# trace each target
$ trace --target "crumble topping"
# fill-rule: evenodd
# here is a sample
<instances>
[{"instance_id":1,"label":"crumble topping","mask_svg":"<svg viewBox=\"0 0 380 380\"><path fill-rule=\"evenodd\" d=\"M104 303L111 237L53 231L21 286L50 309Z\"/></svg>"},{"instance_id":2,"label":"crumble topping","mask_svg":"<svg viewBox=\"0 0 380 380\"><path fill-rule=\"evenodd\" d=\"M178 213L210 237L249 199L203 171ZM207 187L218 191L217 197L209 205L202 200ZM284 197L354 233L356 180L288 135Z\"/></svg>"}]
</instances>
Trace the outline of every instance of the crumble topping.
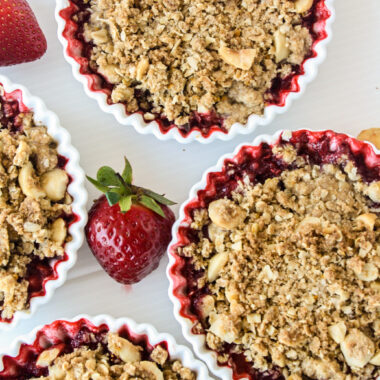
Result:
<instances>
[{"instance_id":1,"label":"crumble topping","mask_svg":"<svg viewBox=\"0 0 380 380\"><path fill-rule=\"evenodd\" d=\"M290 145L272 148L273 153L295 167L284 171L277 177L268 179L264 183L251 184L249 180L240 183L230 198L215 199L206 209L196 209L190 227L198 233L199 241L177 249L180 255L190 258L195 270L203 270L203 274L197 279L197 288L202 290L198 305L202 323L195 326L197 332L205 332L207 345L218 353L219 363L230 360L225 350L226 344L232 344L232 352L243 354L253 367L261 371L277 369L287 378L298 379L305 377L320 379L371 379L380 375L380 222L376 205L380 200L380 182L364 183L352 162L347 160L343 171L338 165L328 164L321 166L307 164Z\"/></svg>"},{"instance_id":2,"label":"crumble topping","mask_svg":"<svg viewBox=\"0 0 380 380\"><path fill-rule=\"evenodd\" d=\"M88 0L91 11L90 21L84 25L84 36L93 46L90 64L111 83L115 85L112 94L112 102L125 102L128 113L144 109L147 114L147 119L151 119L151 112L162 114L179 126L187 124L193 112L205 113L214 111L226 118L224 125L227 129L235 122L245 123L250 114L263 114L266 101L266 94L276 77L284 78L293 72L293 65L301 65L310 50L312 39L309 30L302 25L302 16L309 12L314 2L309 0L220 0L216 2L201 0Z\"/></svg>"},{"instance_id":3,"label":"crumble topping","mask_svg":"<svg viewBox=\"0 0 380 380\"><path fill-rule=\"evenodd\" d=\"M82 379L105 380L117 379L126 380L196 380L196 375L190 369L183 367L179 360L170 361L168 352L161 346L156 346L151 353L149 358L144 358L143 348L116 334L111 332L107 334L104 344L99 343L97 349L91 349L85 346L76 349L71 353L60 355L59 349L54 348L43 351L39 356L37 360L37 366L42 367L47 367L48 371L48 376L39 378L39 380L67 380Z\"/></svg>"},{"instance_id":4,"label":"crumble topping","mask_svg":"<svg viewBox=\"0 0 380 380\"><path fill-rule=\"evenodd\" d=\"M71 215L71 199L66 190L69 180L68 176L64 170L58 168L58 155L55 141L48 135L46 127L35 125L32 113L22 113L17 116L20 126L16 131L11 131L8 125L0 125L0 318L10 320L16 311L28 309L29 299L29 282L26 277L29 264L36 258L40 259L60 257L64 255L63 246L67 239L66 224L61 215ZM0 102L0 119L7 113Z\"/></svg>"}]
</instances>

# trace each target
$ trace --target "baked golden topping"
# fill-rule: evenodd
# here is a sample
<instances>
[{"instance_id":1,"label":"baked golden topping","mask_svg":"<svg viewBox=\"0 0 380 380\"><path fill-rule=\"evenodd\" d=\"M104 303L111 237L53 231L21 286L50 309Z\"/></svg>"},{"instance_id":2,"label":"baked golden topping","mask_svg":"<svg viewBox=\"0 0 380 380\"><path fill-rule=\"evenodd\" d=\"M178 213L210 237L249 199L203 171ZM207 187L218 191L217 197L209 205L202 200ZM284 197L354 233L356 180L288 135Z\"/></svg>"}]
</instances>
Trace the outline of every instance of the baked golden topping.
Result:
<instances>
[{"instance_id":1,"label":"baked golden topping","mask_svg":"<svg viewBox=\"0 0 380 380\"><path fill-rule=\"evenodd\" d=\"M228 128L235 122L245 123L249 114L262 114L266 103L266 93L271 87L273 80L278 77L284 78L293 72L292 65L301 65L310 50L312 39L309 30L302 25L302 17L312 8L312 1L270 0L224 0L213 2L202 0L89 0L91 17L84 27L85 39L94 45L89 64L115 86L112 92L112 102L124 102L128 111L146 110L148 120L153 113L161 113L179 126L187 124L193 111L203 112L214 111L226 118L224 127Z\"/></svg>"}]
</instances>

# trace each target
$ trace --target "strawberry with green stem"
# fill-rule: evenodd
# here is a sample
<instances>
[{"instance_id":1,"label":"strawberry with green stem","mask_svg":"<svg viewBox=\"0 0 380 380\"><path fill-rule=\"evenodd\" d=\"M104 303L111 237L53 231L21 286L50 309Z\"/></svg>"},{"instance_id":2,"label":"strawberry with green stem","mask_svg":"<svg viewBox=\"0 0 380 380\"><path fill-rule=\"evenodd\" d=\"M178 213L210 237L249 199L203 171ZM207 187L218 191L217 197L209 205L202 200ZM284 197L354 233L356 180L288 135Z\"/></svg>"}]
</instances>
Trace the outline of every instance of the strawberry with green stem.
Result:
<instances>
[{"instance_id":1,"label":"strawberry with green stem","mask_svg":"<svg viewBox=\"0 0 380 380\"><path fill-rule=\"evenodd\" d=\"M148 189L141 187L132 184L132 169L129 162L125 157L125 166L121 175L108 166L103 166L98 170L96 179L87 176L88 180L99 190L105 194L95 201L89 212L89 218L86 228L86 236L89 247L99 262L109 275L117 281L124 284L132 284L139 281L157 268L162 255L164 254L171 239L171 228L175 218L173 213L168 206L176 204L163 196Z\"/></svg>"}]
</instances>

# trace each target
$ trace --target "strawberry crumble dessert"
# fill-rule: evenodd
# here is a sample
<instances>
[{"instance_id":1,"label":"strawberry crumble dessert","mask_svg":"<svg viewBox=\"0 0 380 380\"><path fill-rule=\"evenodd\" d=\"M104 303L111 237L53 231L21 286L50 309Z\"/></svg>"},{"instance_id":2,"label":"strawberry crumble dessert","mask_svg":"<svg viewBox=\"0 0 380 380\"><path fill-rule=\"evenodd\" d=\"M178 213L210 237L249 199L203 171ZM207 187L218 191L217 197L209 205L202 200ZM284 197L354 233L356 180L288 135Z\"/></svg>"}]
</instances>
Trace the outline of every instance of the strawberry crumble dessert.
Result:
<instances>
[{"instance_id":1,"label":"strawberry crumble dessert","mask_svg":"<svg viewBox=\"0 0 380 380\"><path fill-rule=\"evenodd\" d=\"M280 91L288 85L294 76L302 73L301 65L312 53L312 44L321 36L314 24L329 17L323 0L224 0L213 2L202 0L140 0L71 0L72 6L61 12L61 16L77 24L76 32L71 36L83 46L81 53L88 61L81 73L98 73L102 79L94 80L99 86L107 89L110 103L124 103L127 113L142 112L146 121L158 118L165 128L176 124L185 133L197 126L205 132L215 125L226 131L236 122L245 123L250 114L262 115L266 105L277 102ZM72 32L66 29L66 37Z\"/></svg>"},{"instance_id":2,"label":"strawberry crumble dessert","mask_svg":"<svg viewBox=\"0 0 380 380\"><path fill-rule=\"evenodd\" d=\"M184 211L188 216L186 224L179 228L179 243L173 247L173 254L179 256L180 264L173 274L186 281L181 314L194 321L193 334L206 334L206 344L209 349L216 351L219 364L231 366L235 376L245 375L251 378L332 379L376 379L380 373L380 159L369 146L346 136L328 132L297 131L292 134L284 132L274 145L244 146L233 159L227 159L221 172L209 174L207 188L198 192L198 198L190 202Z\"/></svg>"},{"instance_id":3,"label":"strawberry crumble dessert","mask_svg":"<svg viewBox=\"0 0 380 380\"><path fill-rule=\"evenodd\" d=\"M114 379L127 380L196 380L197 376L195 372L183 366L180 360L170 358L167 342L163 341L153 346L149 342L146 335L133 335L125 325L116 332L111 332L106 325L95 326L85 319L74 322L56 321L44 327L38 332L35 342L31 345L22 345L17 357L3 357L4 370L0 372L0 379L10 380L14 379L53 380L82 380L86 379L101 380L110 380Z\"/></svg>"},{"instance_id":4,"label":"strawberry crumble dessert","mask_svg":"<svg viewBox=\"0 0 380 380\"><path fill-rule=\"evenodd\" d=\"M19 102L6 95L0 83L0 321L11 320L17 310L28 310L30 298L43 292L43 283L54 275L52 265L53 260L64 257L64 243L70 239L67 233L67 226L72 216L71 204L72 200L67 191L70 176L64 171L65 158L58 155L57 144L47 132L47 127L34 124L32 111L21 111Z\"/></svg>"}]
</instances>

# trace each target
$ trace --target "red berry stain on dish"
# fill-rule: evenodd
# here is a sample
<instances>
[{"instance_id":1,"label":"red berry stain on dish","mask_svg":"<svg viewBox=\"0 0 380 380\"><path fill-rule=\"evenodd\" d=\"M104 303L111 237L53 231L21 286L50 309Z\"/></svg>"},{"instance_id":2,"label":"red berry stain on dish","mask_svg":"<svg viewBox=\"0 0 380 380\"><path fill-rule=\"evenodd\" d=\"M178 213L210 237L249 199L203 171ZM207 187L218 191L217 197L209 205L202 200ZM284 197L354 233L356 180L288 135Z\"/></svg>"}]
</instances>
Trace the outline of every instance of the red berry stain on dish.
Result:
<instances>
[{"instance_id":1,"label":"red berry stain on dish","mask_svg":"<svg viewBox=\"0 0 380 380\"><path fill-rule=\"evenodd\" d=\"M95 257L107 273L114 279L120 283L129 285L140 281L159 266L159 262L171 239L171 228L175 218L173 212L166 206L174 204L163 196L138 186L132 185L132 169L127 159L125 159L125 167L121 175L106 166L99 169L96 180L88 177L89 181L105 194L95 201L89 212L89 219L85 230L88 244Z\"/></svg>"},{"instance_id":2,"label":"red berry stain on dish","mask_svg":"<svg viewBox=\"0 0 380 380\"><path fill-rule=\"evenodd\" d=\"M33 12L26 0L0 0L0 66L6 66L33 61L38 59L46 52L47 46L46 40Z\"/></svg>"},{"instance_id":3,"label":"red berry stain on dish","mask_svg":"<svg viewBox=\"0 0 380 380\"><path fill-rule=\"evenodd\" d=\"M93 44L85 41L83 33L83 26L88 20L90 16L89 5L82 0L69 0L69 6L59 12L61 18L65 20L66 24L63 33L63 37L68 41L67 54L80 64L80 73L87 77L89 89L94 92L101 92L106 95L108 104L112 104L111 97L111 93L114 86L101 75L97 72L96 68L91 67L89 63L91 54L93 48ZM317 56L315 48L318 43L327 37L327 33L325 29L326 22L332 15L325 4L325 0L314 0L313 6L303 20L303 26L308 28L313 40L312 46L302 65L293 66L292 71L287 77L283 78L278 77L274 79L272 85L267 94L267 105L275 105L283 107L289 93L299 91L298 79L305 73L304 69L304 65L307 60ZM194 112L191 116L189 124L178 126L171 122L163 115L156 114L156 122L158 123L161 133L165 134L177 127L182 137L186 137L194 130L201 132L202 136L207 138L217 131L225 133L229 133L223 125L223 118L214 112L206 113ZM141 93L135 93L136 98L143 98L145 94ZM141 115L149 110L139 111Z\"/></svg>"},{"instance_id":4,"label":"red berry stain on dish","mask_svg":"<svg viewBox=\"0 0 380 380\"><path fill-rule=\"evenodd\" d=\"M45 326L37 332L36 338L32 344L22 344L17 357L4 356L3 361L4 369L0 373L0 380L25 380L33 377L48 376L46 368L37 367L36 362L38 357L41 352L49 348L58 348L61 354L67 354L82 346L87 346L91 349L96 349L99 343L107 353L108 351L107 345L103 341L109 329L108 325L103 324L97 327L85 318L74 322L70 322L59 320ZM137 334L131 331L125 324L118 331L119 335L137 345L142 346L142 359L147 360L155 347L159 345L167 351L169 346L165 340L157 344L151 345L146 335L142 334ZM110 352L111 361L113 356Z\"/></svg>"},{"instance_id":5,"label":"red berry stain on dish","mask_svg":"<svg viewBox=\"0 0 380 380\"><path fill-rule=\"evenodd\" d=\"M347 156L348 160L353 161L364 181L370 183L380 179L380 155L376 154L370 145L343 134L339 134L332 131L313 132L305 130L301 130L292 133L290 141L283 140L282 136L271 146L266 143L262 143L258 146L243 146L237 154L231 159L225 159L222 171L209 173L205 189L198 191L196 198L189 202L185 208L185 218L183 222L189 223L196 209L206 208L213 200L230 196L231 192L237 187L237 183L247 175L252 184L264 183L266 179L279 176L282 171L296 169L295 164L287 164L273 154L272 149L273 145L279 145L290 144L294 146L298 155L303 157L310 164L321 165L329 163L339 165L343 171L344 164L337 161L343 156ZM194 268L190 260L176 255L177 248L185 246L192 242L197 242L198 234L189 227L181 226L178 232L178 243L172 248L170 253L175 257L175 263L169 271L174 283L174 294L180 301L181 305L180 314L193 322L202 321L199 302L205 294L209 293L207 286L201 289L197 289L196 282L201 273ZM237 354L233 352L234 345L226 344L222 353L230 354L229 364L234 373L234 380L248 377L250 379L274 379L283 378L279 371L260 373L252 367L243 354Z\"/></svg>"},{"instance_id":6,"label":"red berry stain on dish","mask_svg":"<svg viewBox=\"0 0 380 380\"><path fill-rule=\"evenodd\" d=\"M55 280L58 278L57 268L60 263L68 260L69 256L65 253L63 257L53 260L43 259L45 260L34 259L28 266L26 278L29 282L28 295L28 301L34 297L44 296L46 294L45 285L48 281ZM22 100L22 94L21 90L16 90L9 93L5 93L0 96L0 110L4 110L0 114L0 125L7 128L15 133L19 132L21 125L21 120L19 117L20 113L31 112L25 105ZM66 221L67 228L80 220L79 216L75 214L64 215L60 216ZM64 169L69 161L66 157L59 155L58 158L58 167ZM0 322L11 322L12 319L2 319L0 311ZM69 183L71 183L72 179L69 175Z\"/></svg>"}]
</instances>

